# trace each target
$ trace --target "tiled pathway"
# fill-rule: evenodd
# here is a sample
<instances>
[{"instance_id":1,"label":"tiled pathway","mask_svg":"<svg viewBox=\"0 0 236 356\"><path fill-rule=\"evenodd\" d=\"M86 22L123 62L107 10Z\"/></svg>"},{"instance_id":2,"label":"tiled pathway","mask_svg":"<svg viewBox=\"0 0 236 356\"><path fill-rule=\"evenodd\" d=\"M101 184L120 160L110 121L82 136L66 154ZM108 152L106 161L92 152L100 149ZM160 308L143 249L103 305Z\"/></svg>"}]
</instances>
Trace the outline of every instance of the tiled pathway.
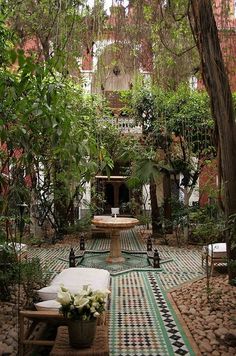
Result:
<instances>
[{"instance_id":1,"label":"tiled pathway","mask_svg":"<svg viewBox=\"0 0 236 356\"><path fill-rule=\"evenodd\" d=\"M110 324L109 331L110 356L139 356L194 355L192 348L179 322L173 309L168 300L166 292L170 289L190 280L203 276L204 272L201 267L201 257L198 251L160 246L158 248L162 263L160 269L156 270L148 265L145 251L146 247L138 238L136 233L132 230L122 232L121 244L123 250L137 252L133 255L126 252L127 262L124 267L105 264L105 255L110 243L109 239L103 239L89 240L86 244L86 250L90 250L90 253L86 253L85 258L82 262L82 266L90 266L110 269L112 275L111 282ZM39 257L43 264L55 273L68 266L67 260L69 255L70 246L62 245L49 249L35 248L29 251L30 256ZM77 255L79 253L79 246L74 246Z\"/></svg>"}]
</instances>

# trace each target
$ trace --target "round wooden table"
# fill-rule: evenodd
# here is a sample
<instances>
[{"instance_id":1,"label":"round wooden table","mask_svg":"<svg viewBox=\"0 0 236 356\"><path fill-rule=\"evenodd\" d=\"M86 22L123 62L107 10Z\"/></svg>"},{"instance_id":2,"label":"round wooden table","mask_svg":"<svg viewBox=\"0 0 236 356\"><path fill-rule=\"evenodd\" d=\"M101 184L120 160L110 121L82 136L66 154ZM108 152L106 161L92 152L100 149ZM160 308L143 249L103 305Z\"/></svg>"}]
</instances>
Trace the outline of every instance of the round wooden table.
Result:
<instances>
[{"instance_id":1,"label":"round wooden table","mask_svg":"<svg viewBox=\"0 0 236 356\"><path fill-rule=\"evenodd\" d=\"M132 228L136 225L138 224L139 220L134 218L120 217L101 216L97 216L92 220L92 224L99 228L101 228L105 230L109 230L111 232L111 236L110 253L106 260L109 263L120 263L125 261L125 259L122 255L121 253L120 236L120 231L122 230L126 230Z\"/></svg>"}]
</instances>

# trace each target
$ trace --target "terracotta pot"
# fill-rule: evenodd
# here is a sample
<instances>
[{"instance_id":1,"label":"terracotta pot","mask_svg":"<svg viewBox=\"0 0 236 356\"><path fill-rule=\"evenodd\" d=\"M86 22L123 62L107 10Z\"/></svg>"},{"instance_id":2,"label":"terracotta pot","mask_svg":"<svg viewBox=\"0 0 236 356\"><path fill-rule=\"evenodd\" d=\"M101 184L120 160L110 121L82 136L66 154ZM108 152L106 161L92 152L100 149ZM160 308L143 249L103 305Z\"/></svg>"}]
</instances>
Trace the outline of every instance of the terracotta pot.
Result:
<instances>
[{"instance_id":1,"label":"terracotta pot","mask_svg":"<svg viewBox=\"0 0 236 356\"><path fill-rule=\"evenodd\" d=\"M70 345L74 348L85 348L91 346L94 340L96 332L97 319L88 320L69 320L68 323L68 327L69 341Z\"/></svg>"}]
</instances>

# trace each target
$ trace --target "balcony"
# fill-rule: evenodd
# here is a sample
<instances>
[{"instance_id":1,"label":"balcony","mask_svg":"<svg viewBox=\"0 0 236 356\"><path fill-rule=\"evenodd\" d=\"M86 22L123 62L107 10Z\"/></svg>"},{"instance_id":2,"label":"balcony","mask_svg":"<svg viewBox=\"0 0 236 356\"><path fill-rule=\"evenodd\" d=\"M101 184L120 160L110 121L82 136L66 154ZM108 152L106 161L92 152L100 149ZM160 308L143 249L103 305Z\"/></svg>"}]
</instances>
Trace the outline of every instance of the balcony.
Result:
<instances>
[{"instance_id":1,"label":"balcony","mask_svg":"<svg viewBox=\"0 0 236 356\"><path fill-rule=\"evenodd\" d=\"M136 124L134 119L126 117L114 116L116 117L110 118L104 118L104 121L108 122L120 129L122 133L133 134L142 134L142 126Z\"/></svg>"}]
</instances>

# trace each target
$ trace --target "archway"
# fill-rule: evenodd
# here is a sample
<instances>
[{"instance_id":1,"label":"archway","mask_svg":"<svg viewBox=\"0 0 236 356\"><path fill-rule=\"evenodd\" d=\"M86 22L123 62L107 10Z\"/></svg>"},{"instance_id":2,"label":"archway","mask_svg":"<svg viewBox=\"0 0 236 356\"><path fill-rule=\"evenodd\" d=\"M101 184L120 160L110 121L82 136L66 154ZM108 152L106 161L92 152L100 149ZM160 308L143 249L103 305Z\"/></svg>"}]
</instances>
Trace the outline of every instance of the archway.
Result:
<instances>
[{"instance_id":1,"label":"archway","mask_svg":"<svg viewBox=\"0 0 236 356\"><path fill-rule=\"evenodd\" d=\"M106 200L105 207L105 211L106 213L110 213L111 211L111 207L114 207L114 187L112 183L106 183L105 186L105 202Z\"/></svg>"},{"instance_id":2,"label":"archway","mask_svg":"<svg viewBox=\"0 0 236 356\"><path fill-rule=\"evenodd\" d=\"M128 187L123 183L122 183L119 188L119 206L121 206L123 204L127 204L129 201L130 196Z\"/></svg>"}]
</instances>

